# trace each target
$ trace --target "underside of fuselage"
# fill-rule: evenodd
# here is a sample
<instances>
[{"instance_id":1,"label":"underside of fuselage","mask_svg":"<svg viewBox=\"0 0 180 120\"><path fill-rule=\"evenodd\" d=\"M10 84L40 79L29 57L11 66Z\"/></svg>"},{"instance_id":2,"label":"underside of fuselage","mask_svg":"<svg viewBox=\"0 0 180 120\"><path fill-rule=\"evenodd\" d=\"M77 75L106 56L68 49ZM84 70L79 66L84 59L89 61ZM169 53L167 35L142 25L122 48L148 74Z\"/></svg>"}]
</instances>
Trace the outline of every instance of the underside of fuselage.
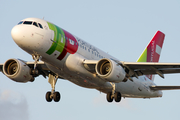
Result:
<instances>
[{"instance_id":1,"label":"underside of fuselage","mask_svg":"<svg viewBox=\"0 0 180 120\"><path fill-rule=\"evenodd\" d=\"M52 59L47 60L47 58L45 61L48 68L52 71L60 76L60 78L62 78L71 82L77 85L82 87L87 88L95 89L101 92L106 93L111 92L113 88L110 82L105 81L103 80L95 74L93 74L85 69L81 62L78 62L84 60L82 59L84 58L79 58L77 63L77 61L72 57L77 57L77 55L67 54L66 58L65 56L64 64L60 64L63 62L61 61L52 61ZM136 77L132 78L133 82L131 80L127 80L127 82L125 82L115 83L116 89L116 91L120 92L122 95L122 97L135 98L147 98L162 97L161 92L162 91L153 91L147 86L145 86L145 82L146 83L150 84L146 81L143 82L142 80L140 81L143 77L144 76L138 78L140 78L140 79L134 78ZM77 66L73 67L73 69L67 65L68 59L71 60L73 60L74 64L77 64ZM152 83L153 82L149 80L149 82L150 82ZM68 61L71 62L73 61Z\"/></svg>"}]
</instances>

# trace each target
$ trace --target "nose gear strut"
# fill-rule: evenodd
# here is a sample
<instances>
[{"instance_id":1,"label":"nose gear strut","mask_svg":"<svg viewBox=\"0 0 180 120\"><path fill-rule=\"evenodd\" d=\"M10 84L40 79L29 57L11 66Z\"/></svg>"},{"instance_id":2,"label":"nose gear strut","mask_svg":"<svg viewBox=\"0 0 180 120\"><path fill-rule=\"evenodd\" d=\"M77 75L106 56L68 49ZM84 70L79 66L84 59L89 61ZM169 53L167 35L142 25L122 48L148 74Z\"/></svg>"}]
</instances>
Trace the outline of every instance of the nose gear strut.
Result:
<instances>
[{"instance_id":1,"label":"nose gear strut","mask_svg":"<svg viewBox=\"0 0 180 120\"><path fill-rule=\"evenodd\" d=\"M34 71L36 69L37 63L41 58L41 56L39 55L32 54L33 61L34 60L35 60L34 67Z\"/></svg>"}]
</instances>

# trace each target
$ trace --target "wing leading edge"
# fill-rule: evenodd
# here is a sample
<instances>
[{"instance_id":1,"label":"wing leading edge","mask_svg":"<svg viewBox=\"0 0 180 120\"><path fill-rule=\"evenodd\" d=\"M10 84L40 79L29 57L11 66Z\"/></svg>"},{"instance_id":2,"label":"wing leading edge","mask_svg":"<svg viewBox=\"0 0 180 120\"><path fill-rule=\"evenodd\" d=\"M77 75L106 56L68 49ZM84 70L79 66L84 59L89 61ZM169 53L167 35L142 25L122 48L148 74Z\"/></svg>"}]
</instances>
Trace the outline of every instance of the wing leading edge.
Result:
<instances>
[{"instance_id":1,"label":"wing leading edge","mask_svg":"<svg viewBox=\"0 0 180 120\"><path fill-rule=\"evenodd\" d=\"M150 86L150 89L155 91L160 90L176 90L180 89L180 86Z\"/></svg>"}]
</instances>

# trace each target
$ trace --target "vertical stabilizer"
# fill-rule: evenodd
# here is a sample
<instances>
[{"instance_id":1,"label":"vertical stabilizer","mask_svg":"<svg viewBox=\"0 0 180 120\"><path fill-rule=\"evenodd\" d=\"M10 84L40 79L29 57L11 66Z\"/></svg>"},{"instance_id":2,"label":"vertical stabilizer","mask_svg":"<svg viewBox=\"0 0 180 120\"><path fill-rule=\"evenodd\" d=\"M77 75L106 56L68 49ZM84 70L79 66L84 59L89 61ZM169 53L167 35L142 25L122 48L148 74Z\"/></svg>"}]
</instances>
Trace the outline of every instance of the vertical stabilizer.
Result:
<instances>
[{"instance_id":1,"label":"vertical stabilizer","mask_svg":"<svg viewBox=\"0 0 180 120\"><path fill-rule=\"evenodd\" d=\"M157 32L150 42L141 55L138 59L137 62L158 62L159 60L161 51L163 44L165 36L165 34L160 31L157 31ZM149 79L154 80L154 76L152 75L147 75L147 76Z\"/></svg>"}]
</instances>

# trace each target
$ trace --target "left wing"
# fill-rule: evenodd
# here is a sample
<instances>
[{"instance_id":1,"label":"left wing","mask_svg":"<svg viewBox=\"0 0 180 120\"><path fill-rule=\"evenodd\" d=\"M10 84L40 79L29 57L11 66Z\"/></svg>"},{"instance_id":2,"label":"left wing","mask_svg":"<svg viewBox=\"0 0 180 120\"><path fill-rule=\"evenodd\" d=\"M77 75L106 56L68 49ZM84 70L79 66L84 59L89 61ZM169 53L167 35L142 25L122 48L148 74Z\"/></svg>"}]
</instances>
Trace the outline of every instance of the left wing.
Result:
<instances>
[{"instance_id":1,"label":"left wing","mask_svg":"<svg viewBox=\"0 0 180 120\"><path fill-rule=\"evenodd\" d=\"M120 65L125 69L126 69L127 72L128 70L128 75L131 77L137 77L143 75L157 74L161 77L164 78L164 74L176 73L180 73L180 63L165 63L149 62L129 62L119 61L111 59L111 60L115 62L119 65ZM95 72L95 67L98 62L98 60L84 60L84 62L83 63L85 68L89 71L93 73Z\"/></svg>"},{"instance_id":2,"label":"left wing","mask_svg":"<svg viewBox=\"0 0 180 120\"><path fill-rule=\"evenodd\" d=\"M180 89L180 86L150 86L150 89L155 91L160 90L173 90Z\"/></svg>"}]
</instances>

